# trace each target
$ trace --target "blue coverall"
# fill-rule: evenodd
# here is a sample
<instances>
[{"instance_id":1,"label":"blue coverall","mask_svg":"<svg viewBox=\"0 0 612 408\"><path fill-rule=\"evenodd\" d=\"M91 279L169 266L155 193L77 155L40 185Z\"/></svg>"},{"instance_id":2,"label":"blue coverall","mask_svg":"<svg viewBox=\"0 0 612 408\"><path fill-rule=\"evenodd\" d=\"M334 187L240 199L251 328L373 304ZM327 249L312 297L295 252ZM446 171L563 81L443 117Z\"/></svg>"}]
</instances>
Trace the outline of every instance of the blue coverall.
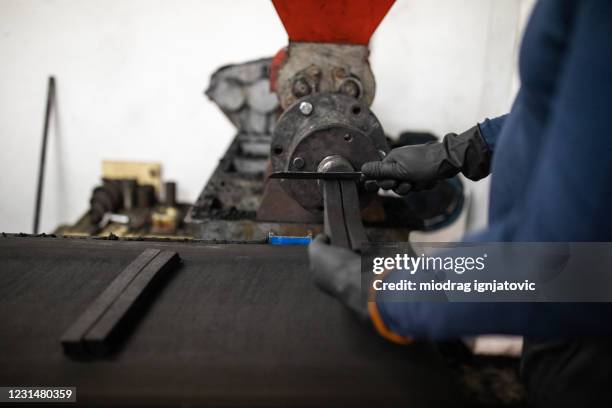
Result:
<instances>
[{"instance_id":1,"label":"blue coverall","mask_svg":"<svg viewBox=\"0 0 612 408\"><path fill-rule=\"evenodd\" d=\"M521 87L509 114L480 124L480 129L493 154L488 228L465 239L478 242L545 242L612 241L612 129L610 125L612 118L612 0L541 0L536 5L526 29L520 52L519 66ZM384 322L391 331L403 336L442 338L487 333L501 333L537 336L583 334L596 334L612 326L610 304L428 303L409 303L387 302L378 300L377 307Z\"/></svg>"}]
</instances>

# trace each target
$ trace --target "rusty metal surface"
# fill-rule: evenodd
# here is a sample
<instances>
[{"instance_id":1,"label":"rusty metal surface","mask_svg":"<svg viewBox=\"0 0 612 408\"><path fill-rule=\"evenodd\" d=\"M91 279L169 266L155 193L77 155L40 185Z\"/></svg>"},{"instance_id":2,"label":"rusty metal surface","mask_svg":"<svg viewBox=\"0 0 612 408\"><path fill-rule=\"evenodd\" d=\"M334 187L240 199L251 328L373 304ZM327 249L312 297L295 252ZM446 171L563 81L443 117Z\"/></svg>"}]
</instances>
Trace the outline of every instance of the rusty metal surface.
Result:
<instances>
[{"instance_id":1,"label":"rusty metal surface","mask_svg":"<svg viewBox=\"0 0 612 408\"><path fill-rule=\"evenodd\" d=\"M186 222L190 224L199 223L209 219L224 219L231 218L254 219L256 211L260 204L264 186L262 173L251 174L238 171L234 163L235 158L241 156L240 136L238 136L232 142L223 157L219 160L219 164L206 184L203 190L186 217Z\"/></svg>"},{"instance_id":2,"label":"rusty metal surface","mask_svg":"<svg viewBox=\"0 0 612 408\"><path fill-rule=\"evenodd\" d=\"M196 201L184 218L185 232L194 237L221 241L232 240L265 240L269 233L282 235L284 231L291 231L291 235L307 235L321 230L323 219L321 211L309 212L282 189L277 180L265 178L272 170L269 159L270 150L274 151L270 125L266 133L255 133L243 111L264 112L273 106L267 98L260 98L254 94L248 97L250 84L257 84L253 90L264 88L261 81L269 77L268 58L220 68L211 79L208 94L238 127L238 132ZM381 241L406 240L410 229L432 229L452 219L461 210L463 197L460 182L445 182L431 191L415 193L403 198L385 197L376 197L368 204L365 196L361 197L366 206L361 210L369 239ZM380 127L375 118L356 123L367 127ZM345 98L355 103L345 106L366 106L347 96L338 94L335 99ZM375 140L385 139L381 127ZM242 89L236 102L231 99L236 96L236 87ZM360 114L365 118L371 118L363 108ZM224 88L223 82L228 82L236 86ZM349 144L342 133L340 143ZM268 111L269 118L275 118L275 113ZM314 105L313 116L319 111ZM313 194L321 196L317 189Z\"/></svg>"},{"instance_id":3,"label":"rusty metal surface","mask_svg":"<svg viewBox=\"0 0 612 408\"><path fill-rule=\"evenodd\" d=\"M260 207L257 212L257 220L261 221L276 222L307 223L322 223L323 219L321 213L316 214L305 209L285 192L281 187L278 179L268 179L266 183L265 188Z\"/></svg>"},{"instance_id":4,"label":"rusty metal surface","mask_svg":"<svg viewBox=\"0 0 612 408\"><path fill-rule=\"evenodd\" d=\"M323 214L314 214L306 210L284 192L276 179L270 179L266 182L264 175L243 174L237 171L232 159L239 152L240 146L238 140L234 140L193 206L189 209L184 221L185 233L195 238L223 241L249 240L264 241L270 231L282 236L284 231L290 231L290 235L300 235L305 236L322 230ZM407 241L410 229L431 229L452 219L461 210L463 199L461 185L458 181L451 181L440 183L434 190L415 193L402 198L386 197L378 197L361 211L368 237L372 240L381 242L398 241Z\"/></svg>"},{"instance_id":5,"label":"rusty metal surface","mask_svg":"<svg viewBox=\"0 0 612 408\"><path fill-rule=\"evenodd\" d=\"M373 102L376 89L376 85L372 71L368 61L369 51L368 47L364 45L338 44L311 42L290 42L279 58L274 60L272 67L275 75L273 87L278 95L282 109L286 109L302 97L319 93L339 93L356 98L369 107ZM355 88L348 85L356 85L357 94Z\"/></svg>"}]
</instances>

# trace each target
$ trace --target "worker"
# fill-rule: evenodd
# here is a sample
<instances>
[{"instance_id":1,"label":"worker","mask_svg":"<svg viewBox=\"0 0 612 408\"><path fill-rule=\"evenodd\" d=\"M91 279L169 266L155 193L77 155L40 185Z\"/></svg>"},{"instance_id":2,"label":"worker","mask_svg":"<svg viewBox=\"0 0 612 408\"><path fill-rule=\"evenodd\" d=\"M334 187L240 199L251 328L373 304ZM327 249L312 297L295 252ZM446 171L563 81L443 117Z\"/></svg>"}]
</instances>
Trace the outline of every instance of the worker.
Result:
<instances>
[{"instance_id":1,"label":"worker","mask_svg":"<svg viewBox=\"0 0 612 408\"><path fill-rule=\"evenodd\" d=\"M362 170L367 177L378 180L379 187L401 194L429 188L440 180L461 173L474 181L491 174L488 228L464 239L473 242L612 242L612 218L609 213L612 200L612 131L609 123L612 116L612 2L605 0L540 0L535 5L524 34L519 57L520 88L509 114L493 119L487 119L462 134L447 134L440 143L401 147L391 151L382 161L363 164ZM437 339L496 333L525 335L521 373L531 401L535 406L612 406L612 345L609 340L567 338L569 333L584 336L609 332L612 322L609 304L452 303L386 302L380 299L367 303L360 291L360 257L356 253L330 245L325 236L318 236L308 249L315 280L320 287L343 302L360 317L373 323L379 333L396 342L408 343L411 338L430 338ZM385 279L393 279L392 271Z\"/></svg>"}]
</instances>

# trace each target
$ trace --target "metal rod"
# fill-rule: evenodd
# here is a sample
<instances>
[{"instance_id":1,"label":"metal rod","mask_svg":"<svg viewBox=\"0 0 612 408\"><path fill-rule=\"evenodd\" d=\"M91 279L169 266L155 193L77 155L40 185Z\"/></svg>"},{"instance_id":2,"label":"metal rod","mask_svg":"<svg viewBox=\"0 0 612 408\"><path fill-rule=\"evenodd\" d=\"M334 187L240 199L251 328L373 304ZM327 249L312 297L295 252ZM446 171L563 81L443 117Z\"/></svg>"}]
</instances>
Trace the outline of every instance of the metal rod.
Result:
<instances>
[{"instance_id":1,"label":"metal rod","mask_svg":"<svg viewBox=\"0 0 612 408\"><path fill-rule=\"evenodd\" d=\"M347 180L343 180L339 182L341 188L342 204L344 216L344 221L347 233L350 243L350 248L355 251L361 250L362 245L368 241L367 237L361 217L359 197L357 190L357 186L354 181Z\"/></svg>"},{"instance_id":2,"label":"metal rod","mask_svg":"<svg viewBox=\"0 0 612 408\"><path fill-rule=\"evenodd\" d=\"M33 228L33 233L37 235L38 231L40 218L40 212L42 200L46 154L47 143L49 128L50 118L55 99L55 78L51 75L48 80L47 99L43 130L41 151L38 176L35 209Z\"/></svg>"},{"instance_id":3,"label":"metal rod","mask_svg":"<svg viewBox=\"0 0 612 408\"><path fill-rule=\"evenodd\" d=\"M325 180L323 183L324 207L324 232L330 239L332 245L350 249L350 243L348 234L346 228L344 212L342 201L342 192L339 180Z\"/></svg>"},{"instance_id":4,"label":"metal rod","mask_svg":"<svg viewBox=\"0 0 612 408\"><path fill-rule=\"evenodd\" d=\"M335 172L331 171L327 172L290 172L277 172L270 174L270 178L289 179L311 179L334 180L353 180L360 181L366 178L362 172Z\"/></svg>"}]
</instances>

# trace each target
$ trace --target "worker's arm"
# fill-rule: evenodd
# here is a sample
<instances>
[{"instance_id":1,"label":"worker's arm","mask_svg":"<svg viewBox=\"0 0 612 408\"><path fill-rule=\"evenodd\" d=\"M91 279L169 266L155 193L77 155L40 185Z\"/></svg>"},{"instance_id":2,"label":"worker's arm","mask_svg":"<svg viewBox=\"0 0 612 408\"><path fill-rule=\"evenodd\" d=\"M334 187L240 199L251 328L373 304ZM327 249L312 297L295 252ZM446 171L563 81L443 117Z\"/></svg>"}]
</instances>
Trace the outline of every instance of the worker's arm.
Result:
<instances>
[{"instance_id":1,"label":"worker's arm","mask_svg":"<svg viewBox=\"0 0 612 408\"><path fill-rule=\"evenodd\" d=\"M380 187L387 190L392 189L401 196L409 192L432 188L440 180L452 177L460 172L468 178L474 180L478 180L489 175L492 152L492 147L496 141L504 119L500 117L493 120L485 120L481 126L477 125L460 134L450 133L445 136L441 142L405 146L394 149L381 161L365 163L361 169L368 179L377 180Z\"/></svg>"},{"instance_id":2,"label":"worker's arm","mask_svg":"<svg viewBox=\"0 0 612 408\"><path fill-rule=\"evenodd\" d=\"M527 194L522 205L510 212L508 216L468 240L482 242L501 242L508 241L539 242L608 241L612 230L610 207L612 200L612 139L609 104L612 97L612 3L603 1L588 1L583 3L577 17L556 93L557 97L552 109L542 152L535 164L534 177L527 181ZM573 333L578 334L594 334L610 329L611 305L604 303L581 304L459 303L395 303L378 301L378 311L389 330L397 334L439 338L485 333L502 333L528 335Z\"/></svg>"},{"instance_id":3,"label":"worker's arm","mask_svg":"<svg viewBox=\"0 0 612 408\"><path fill-rule=\"evenodd\" d=\"M319 236L309 245L309 256L315 282L324 291L339 300L362 321L371 321L379 334L391 341L402 344L408 343L413 339L443 339L482 334L514 334L541 337L564 337L598 335L612 335L612 327L609 323L612 313L612 303L528 303L428 302L414 302L384 301L384 295L379 295L374 302L369 302L362 292L361 260L359 255L349 250L330 245L325 236ZM383 279L388 283L404 278L404 275L391 272Z\"/></svg>"},{"instance_id":4,"label":"worker's arm","mask_svg":"<svg viewBox=\"0 0 612 408\"><path fill-rule=\"evenodd\" d=\"M506 119L507 114L491 119L487 118L482 122L478 124L481 134L490 150L494 152L496 148L498 138L500 134Z\"/></svg>"},{"instance_id":5,"label":"worker's arm","mask_svg":"<svg viewBox=\"0 0 612 408\"><path fill-rule=\"evenodd\" d=\"M518 303L514 302L482 303L472 302L440 303L422 303L378 302L377 307L385 328L381 333L386 337L391 333L399 338L411 338L441 340L483 334L504 334L537 337L561 337L608 336L612 334L612 328L609 323L612 316L612 303Z\"/></svg>"}]
</instances>

